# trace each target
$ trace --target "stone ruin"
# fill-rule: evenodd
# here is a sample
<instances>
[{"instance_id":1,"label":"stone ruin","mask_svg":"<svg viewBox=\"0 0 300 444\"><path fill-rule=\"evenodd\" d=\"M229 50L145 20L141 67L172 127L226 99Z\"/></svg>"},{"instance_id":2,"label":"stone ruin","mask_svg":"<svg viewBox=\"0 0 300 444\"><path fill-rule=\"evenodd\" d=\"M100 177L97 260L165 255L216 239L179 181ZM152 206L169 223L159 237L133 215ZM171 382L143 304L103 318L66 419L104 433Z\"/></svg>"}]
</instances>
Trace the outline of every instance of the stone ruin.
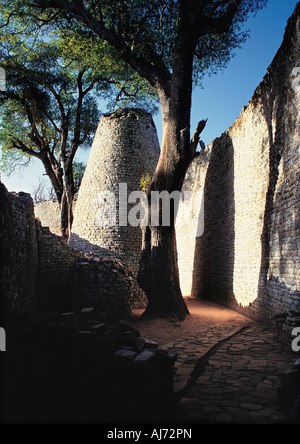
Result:
<instances>
[{"instance_id":1,"label":"stone ruin","mask_svg":"<svg viewBox=\"0 0 300 444\"><path fill-rule=\"evenodd\" d=\"M102 116L94 140L86 169L75 205L74 218L69 246L84 253L91 253L101 257L112 257L117 258L131 268L133 273L131 307L145 307L147 301L144 293L137 283L141 246L141 231L139 227L125 226L119 226L119 184L126 184L128 197L131 192L142 190L141 180L152 177L158 161L160 151L157 133L152 117L149 113L139 109L126 109L116 113ZM48 226L52 233L59 234L59 220L60 214L58 204L52 201L39 203L35 208L36 216L41 220L43 225ZM99 219L103 197L106 192L113 193L116 199L116 219L108 225Z\"/></svg>"},{"instance_id":2,"label":"stone ruin","mask_svg":"<svg viewBox=\"0 0 300 444\"><path fill-rule=\"evenodd\" d=\"M295 79L295 73L300 65L299 3L287 26L283 42L265 77L254 93L253 97L231 128L201 151L191 164L185 179L183 190L192 192L192 198L180 206L180 212L191 215L184 224L177 226L177 240L179 269L182 292L185 297L200 298L227 305L256 320L271 323L274 317L285 313L295 317L300 311L300 221L299 217L300 197L300 158L299 86ZM119 183L127 182L129 191L140 189L140 180L143 175L154 171L159 153L157 134L150 115L140 110L125 110L119 114L106 116L101 119L77 202L70 245L86 252L93 250L99 255L112 255L131 265L133 270L133 284L135 296L132 301L132 306L145 305L145 300L136 283L135 277L138 269L141 242L139 227L99 227L95 222L97 210L97 195L107 189L117 193ZM204 225L203 234L198 236L200 223ZM38 205L36 213L41 213Z\"/></svg>"},{"instance_id":3,"label":"stone ruin","mask_svg":"<svg viewBox=\"0 0 300 444\"><path fill-rule=\"evenodd\" d=\"M163 406L164 413L175 406L171 388L174 356L161 354L155 345L139 338L132 328L114 322L129 316L132 307L145 304L144 296L137 286L136 279L140 250L140 229L110 227L106 231L95 224L98 194L107 190L117 190L119 183L128 182L129 191L139 189L142 176L153 173L159 154L157 135L150 115L139 110L126 110L118 115L103 116L98 129L76 207L74 223L69 246L53 232L52 223L44 223L48 210L39 222L34 216L44 212L34 207L30 195L9 193L0 182L0 291L1 317L12 337L18 332L37 332L54 354L52 338L64 356L69 346L93 367L83 347L89 346L97 355L95 369L103 368L103 381L108 380L111 390L120 374L129 378L115 387L124 394L124 384L128 383L128 390L134 390L135 382L129 375L138 374L140 395L131 406L135 415L139 408L139 403L152 392L154 401L146 410L153 413L163 386L168 391L162 396L168 402ZM300 90L295 78L295 69L300 68L300 3L288 23L283 43L252 99L231 128L199 154L188 170L183 188L193 192L192 201L204 203L204 231L201 237L196 236L200 211L192 212L188 226L177 227L177 238L180 276L184 296L200 298L227 305L260 322L275 323L283 343L291 344L292 327L299 326L300 312L300 149ZM281 397L288 409L292 401L286 398L287 391L292 394L299 379L299 361L291 375L283 376ZM84 373L88 366L71 362ZM18 314L10 326L10 313ZM79 400L76 390L69 399ZM106 382L99 385L99 393L104 389ZM145 370L149 384L144 385ZM35 346L43 350L44 342ZM56 374L53 380L58 381L61 375ZM47 385L52 373L47 372ZM50 396L53 408L56 400ZM72 373L65 359L64 365ZM126 412L126 401L121 408ZM70 392L75 385L68 384ZM41 379L41 388L46 381ZM7 384L13 386L13 379ZM78 390L84 390L84 383Z\"/></svg>"},{"instance_id":4,"label":"stone ruin","mask_svg":"<svg viewBox=\"0 0 300 444\"><path fill-rule=\"evenodd\" d=\"M6 423L113 423L116 419L123 423L146 423L150 417L153 422L168 421L177 417L181 422L182 413L173 389L173 379L175 355L159 349L158 344L148 339L142 338L134 326L128 322L131 312L133 281L132 271L117 258L106 256L99 257L92 253L84 253L69 247L62 238L53 234L35 218L33 202L30 195L23 193L9 193L1 182L0 184L0 324L7 337L7 349L1 356L1 398L0 422Z\"/></svg>"},{"instance_id":5,"label":"stone ruin","mask_svg":"<svg viewBox=\"0 0 300 444\"><path fill-rule=\"evenodd\" d=\"M1 423L40 423L113 423L117 417L119 422L146 422L150 417L153 422L168 422L169 418L182 418L182 413L173 389L174 364L176 356L159 349L158 344L141 337L138 331L128 322L133 304L139 303L144 296L137 291L136 277L140 236L138 229L129 233L117 233L114 227L111 234L116 243L115 251L111 251L109 241L103 245L104 234L100 236L102 248L98 245L92 228L90 232L84 231L84 220L96 217L90 211L92 207L85 207L86 193L82 200L79 195L77 208L83 208L86 216L76 219L72 234L71 244L79 249L72 248L59 236L46 227L36 218L33 201L30 195L25 193L9 193L0 181L0 324L6 333L8 342L1 369ZM123 119L132 125L128 135L129 141L138 140L135 151L128 143L120 143L119 159L115 159L117 165L125 158L133 163L139 178L127 177L124 171L114 178L112 171L110 178L116 186L121 181L131 180L131 190L137 189L142 175L153 173L158 157L158 143L151 116L143 112L135 110L116 117L118 122ZM134 136L136 127L144 129L143 138ZM89 168L82 186L89 186ZM56 207L48 202L43 214L49 214L49 208ZM144 142L150 134L150 144ZM58 222L52 217L54 225ZM96 136L96 153L98 148ZM114 126L113 120L109 125Z\"/></svg>"},{"instance_id":6,"label":"stone ruin","mask_svg":"<svg viewBox=\"0 0 300 444\"><path fill-rule=\"evenodd\" d=\"M119 184L126 184L128 196L132 191L141 191L141 180L147 176L152 177L157 164L160 152L159 143L156 129L151 115L142 110L136 109L125 109L120 112L102 116L94 140L86 169L79 192L70 239L70 246L81 251L88 252L92 251L101 256L113 256L127 262L133 271L133 304L137 306L144 305L146 300L144 293L138 285L136 279L138 270L141 247L141 232L139 227L125 226L120 226L119 221L120 208L119 195ZM103 193L113 193L116 198L116 219L108 225L99 220Z\"/></svg>"},{"instance_id":7,"label":"stone ruin","mask_svg":"<svg viewBox=\"0 0 300 444\"><path fill-rule=\"evenodd\" d=\"M33 202L30 195L23 193L8 193L4 185L0 182L0 225L1 253L0 275L1 295L1 312L17 312L22 313L38 309L42 310L77 311L87 307L94 307L104 319L119 319L130 316L130 301L132 294L132 272L117 258L105 257L99 258L91 254L85 254L75 250L66 245L62 238L51 233L49 229L41 226L40 222L35 218Z\"/></svg>"},{"instance_id":8,"label":"stone ruin","mask_svg":"<svg viewBox=\"0 0 300 444\"><path fill-rule=\"evenodd\" d=\"M184 190L192 190L194 201L203 202L204 233L200 237L196 235L200 218L198 210L185 225L177 231L177 239L181 285L184 295L208 300L229 306L258 321L271 322L273 317L285 313L295 317L300 311L300 102L300 89L294 74L300 66L300 3L288 23L283 42L260 85L256 89L252 98L239 117L227 131L199 153L190 166L185 179ZM182 210L188 212L188 206Z\"/></svg>"}]
</instances>

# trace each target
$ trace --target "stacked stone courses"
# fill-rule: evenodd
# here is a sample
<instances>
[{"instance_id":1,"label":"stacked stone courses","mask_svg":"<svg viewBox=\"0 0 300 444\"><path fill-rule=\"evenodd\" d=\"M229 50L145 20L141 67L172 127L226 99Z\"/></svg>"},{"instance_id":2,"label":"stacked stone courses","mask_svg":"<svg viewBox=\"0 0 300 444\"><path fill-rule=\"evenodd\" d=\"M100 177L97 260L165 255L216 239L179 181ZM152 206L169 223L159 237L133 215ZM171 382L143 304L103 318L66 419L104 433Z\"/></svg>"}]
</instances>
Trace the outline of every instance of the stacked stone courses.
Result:
<instances>
[{"instance_id":1,"label":"stacked stone courses","mask_svg":"<svg viewBox=\"0 0 300 444\"><path fill-rule=\"evenodd\" d=\"M38 279L37 275L38 265L38 249L35 226L35 221L33 207L33 203L30 195L23 193L9 193L3 184L0 181L0 301L1 307L0 311L7 310L25 311L36 304L36 299L38 288Z\"/></svg>"},{"instance_id":2,"label":"stacked stone courses","mask_svg":"<svg viewBox=\"0 0 300 444\"><path fill-rule=\"evenodd\" d=\"M61 234L60 222L61 214L60 207L59 203L55 200L50 200L48 201L43 201L35 204L34 209L36 218L39 219L44 227L48 227L52 233L58 236L62 235Z\"/></svg>"},{"instance_id":3,"label":"stacked stone courses","mask_svg":"<svg viewBox=\"0 0 300 444\"><path fill-rule=\"evenodd\" d=\"M198 238L192 235L199 220L195 217L188 233L184 230L177 229L177 240L179 248L179 264L182 287L186 289L185 294L231 305L251 317L266 320L280 313L300 310L300 155L300 82L295 82L295 68L300 68L300 3L288 23L283 43L262 82L256 90L252 99L231 128L202 151L192 164L187 174L184 187L204 196L204 235Z\"/></svg>"},{"instance_id":4,"label":"stacked stone courses","mask_svg":"<svg viewBox=\"0 0 300 444\"><path fill-rule=\"evenodd\" d=\"M94 140L87 166L79 192L70 241L70 246L87 253L92 251L99 256L110 256L117 257L128 263L133 268L134 282L134 295L133 306L145 305L146 301L145 295L138 285L136 278L139 267L139 262L141 250L141 231L139 226L119 226L119 184L126 184L128 195L134 191L141 191L141 179L148 175L152 177L158 161L160 151L157 133L151 114L139 109L126 109L116 113L102 116ZM104 192L112 192L116 198L117 207L116 220L103 224L99 219L103 210L103 197ZM129 203L127 212L125 206L122 209L126 215L132 206Z\"/></svg>"},{"instance_id":5,"label":"stacked stone courses","mask_svg":"<svg viewBox=\"0 0 300 444\"><path fill-rule=\"evenodd\" d=\"M105 320L127 318L130 314L130 302L132 298L132 273L120 260L113 258L99 258L90 254L84 254L69 247L61 236L57 236L35 219L33 202L31 196L25 193L9 193L1 182L0 184L0 312L0 316L11 312L20 313L34 310L65 311L74 311L79 312L85 308L93 310L97 316Z\"/></svg>"},{"instance_id":6,"label":"stacked stone courses","mask_svg":"<svg viewBox=\"0 0 300 444\"><path fill-rule=\"evenodd\" d=\"M252 98L232 127L213 142L194 159L187 173L182 191L191 191L191 197L180 206L179 213L190 216L176 226L180 277L183 295L209 300L230 306L257 320L268 320L281 313L300 313L300 124L299 120L300 102L300 83L296 77L300 67L300 3L288 23L283 42L265 77L256 90ZM139 265L141 242L141 235L139 227L100 226L97 217L100 209L99 196L103 191L111 191L118 197L120 183L128 184L128 193L140 190L140 179L148 173L151 177L159 156L159 144L151 115L141 110L124 110L118 113L105 116L101 119L77 202L73 229L70 242L71 246L86 253L93 251L98 257L117 257L131 265L133 269L135 296L131 304L137 306L145 304L145 298L136 281L136 276ZM120 210L117 206L117 223Z\"/></svg>"}]
</instances>

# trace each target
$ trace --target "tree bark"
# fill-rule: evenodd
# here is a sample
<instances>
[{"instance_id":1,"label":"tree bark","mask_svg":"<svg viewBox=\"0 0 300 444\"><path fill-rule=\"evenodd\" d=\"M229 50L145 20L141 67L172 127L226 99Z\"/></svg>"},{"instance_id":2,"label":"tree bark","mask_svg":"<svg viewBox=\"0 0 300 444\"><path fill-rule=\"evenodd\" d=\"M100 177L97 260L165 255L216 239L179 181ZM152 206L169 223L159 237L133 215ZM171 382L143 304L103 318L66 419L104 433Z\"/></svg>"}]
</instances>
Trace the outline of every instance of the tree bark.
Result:
<instances>
[{"instance_id":1,"label":"tree bark","mask_svg":"<svg viewBox=\"0 0 300 444\"><path fill-rule=\"evenodd\" d=\"M178 26L176 47L174 53L172 74L161 56L157 54L145 43L147 57L143 57L141 51L136 52L121 36L119 25L127 26L127 15L125 13L124 24L120 15L116 28L106 26L101 7L99 17L95 17L83 1L48 0L46 5L66 11L71 17L81 20L99 37L116 50L122 59L157 91L161 99L163 122L163 141L160 159L149 191L181 191L182 186L187 169L195 154L201 130L205 125L204 120L199 124L192 142L190 136L190 122L192 87L193 60L200 37L210 34L219 34L229 31L236 13L243 0L229 0L225 2L210 2L206 0L178 0ZM155 313L162 316L174 315L183 320L188 312L180 290L178 272L174 219L168 227L152 227L151 224L143 228L143 242L141 264L138 280L149 298L148 313ZM222 14L218 14L219 7L228 5ZM210 15L204 15L208 5L212 7ZM42 7L44 2L40 1ZM126 1L124 7L126 12Z\"/></svg>"},{"instance_id":2,"label":"tree bark","mask_svg":"<svg viewBox=\"0 0 300 444\"><path fill-rule=\"evenodd\" d=\"M142 249L138 283L145 292L148 299L148 305L144 315L176 318L181 321L190 313L182 296L180 285L177 252L175 225L176 214L171 211L170 226L162 226L162 212L165 208L159 208L159 226L151 226L151 220L147 227L142 227ZM189 121L188 127L184 126L186 122L179 113L174 114L174 107L171 109L171 101L164 98L162 102L163 124L164 130L162 148L158 165L151 184L148 196L148 214L151 215L151 191L168 191L171 195L172 191L181 191L182 186L186 172L191 160L188 156L184 156L185 149L184 144L190 144L189 135Z\"/></svg>"},{"instance_id":3,"label":"tree bark","mask_svg":"<svg viewBox=\"0 0 300 444\"><path fill-rule=\"evenodd\" d=\"M67 240L69 239L73 222L73 203L75 195L75 190L73 174L72 162L68 161L63 164L64 177L63 175L63 196L61 206L61 226L62 236Z\"/></svg>"},{"instance_id":4,"label":"tree bark","mask_svg":"<svg viewBox=\"0 0 300 444\"><path fill-rule=\"evenodd\" d=\"M141 264L138 276L138 282L146 293L148 300L148 305L144 315L175 318L182 321L189 313L188 309L182 296L180 287L178 267L175 228L174 226L166 227L152 227L148 226L142 228L143 238L143 243L141 259Z\"/></svg>"},{"instance_id":5,"label":"tree bark","mask_svg":"<svg viewBox=\"0 0 300 444\"><path fill-rule=\"evenodd\" d=\"M198 38L190 29L192 10L188 10L183 6L175 52L170 93L166 91L159 90L163 120L163 140L160 158L150 187L148 199L150 206L151 198L151 191L166 191L170 193L174 191L181 191L186 172L195 155L199 135L206 125L204 121L199 124L192 141L190 135L190 130L193 64L193 60ZM152 227L150 222L148 227L142 229L143 237L141 260L138 282L145 292L148 298L148 306L145 313L151 315L155 314L164 317L174 317L182 321L189 313L187 306L182 296L180 285L176 242L175 221L176 216L173 211L169 227L163 227L160 218L160 227Z\"/></svg>"},{"instance_id":6,"label":"tree bark","mask_svg":"<svg viewBox=\"0 0 300 444\"><path fill-rule=\"evenodd\" d=\"M140 269L138 275L138 283L145 292L148 299L148 305L144 315L175 318L181 321L190 313L182 296L180 285L176 242L175 221L176 215L171 204L170 226L162 226L162 213L166 208L159 207L159 226L152 226L150 219L148 226L142 228L142 249L140 265ZM168 157L169 151L162 149L162 154L148 194L148 213L151 217L151 192L155 191L159 192L164 191L171 193L174 191L180 191L185 176L186 170L182 165L178 167L181 163L179 157L176 162ZM169 128L170 123L165 125L164 145L171 143L167 132L173 133Z\"/></svg>"}]
</instances>

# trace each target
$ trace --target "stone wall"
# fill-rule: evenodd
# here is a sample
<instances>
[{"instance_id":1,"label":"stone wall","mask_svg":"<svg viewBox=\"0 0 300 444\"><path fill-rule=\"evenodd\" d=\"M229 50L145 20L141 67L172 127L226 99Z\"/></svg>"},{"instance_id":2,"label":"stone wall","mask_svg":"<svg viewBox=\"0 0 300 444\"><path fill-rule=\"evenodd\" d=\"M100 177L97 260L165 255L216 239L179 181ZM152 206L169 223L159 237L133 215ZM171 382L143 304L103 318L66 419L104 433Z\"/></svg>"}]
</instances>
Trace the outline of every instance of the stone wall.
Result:
<instances>
[{"instance_id":1,"label":"stone wall","mask_svg":"<svg viewBox=\"0 0 300 444\"><path fill-rule=\"evenodd\" d=\"M17 194L8 192L4 185L0 183L0 301L1 306L0 315L11 312L25 312L38 309L54 311L81 311L84 307L93 308L102 319L115 319L127 317L130 313L130 302L132 298L132 274L117 258L98 258L92 255L86 255L69 247L60 236L53 235L48 228L42 227L39 221L35 219L33 203L31 196L24 193Z\"/></svg>"},{"instance_id":2,"label":"stone wall","mask_svg":"<svg viewBox=\"0 0 300 444\"><path fill-rule=\"evenodd\" d=\"M60 236L53 235L48 228L44 228L37 222L39 257L39 293L40 297L39 306L45 310L67 311L79 311L85 307L93 309L103 320L127 318L131 313L130 304L132 297L132 278L131 274L121 261L115 258L99 258L93 255L84 254L69 247Z\"/></svg>"},{"instance_id":3,"label":"stone wall","mask_svg":"<svg viewBox=\"0 0 300 444\"><path fill-rule=\"evenodd\" d=\"M199 209L188 230L178 228L177 235L181 283L184 294L227 304L256 319L268 319L281 312L300 311L300 221L299 217L300 199L300 123L299 119L300 103L300 89L295 80L295 68L300 67L300 3L287 26L284 41L266 75L247 107L231 128L203 151L193 162L187 174L184 188L198 191L198 199L204 198L204 234L196 239L195 234L199 220Z\"/></svg>"},{"instance_id":4,"label":"stone wall","mask_svg":"<svg viewBox=\"0 0 300 444\"><path fill-rule=\"evenodd\" d=\"M145 295L137 284L136 277L138 271L141 247L141 231L139 226L131 226L125 222L124 226L120 226L119 221L119 184L126 184L128 196L132 191L141 191L141 179L147 175L152 177L158 161L160 150L157 132L151 115L142 110L132 109L102 117L95 136L90 156L80 189L76 206L70 242L70 246L85 252L93 252L101 256L116 256L129 264L133 268L135 297L133 303L137 306L144 305L146 301ZM111 213L106 201L105 192L112 192L116 199L116 219L106 222L100 217L105 216L105 212ZM127 212L126 201L122 208L126 216L131 207L129 203Z\"/></svg>"},{"instance_id":5,"label":"stone wall","mask_svg":"<svg viewBox=\"0 0 300 444\"><path fill-rule=\"evenodd\" d=\"M30 195L23 193L8 193L4 185L0 182L0 294L1 312L10 310L25 311L37 303L38 287L38 250L32 199Z\"/></svg>"},{"instance_id":6,"label":"stone wall","mask_svg":"<svg viewBox=\"0 0 300 444\"><path fill-rule=\"evenodd\" d=\"M52 233L58 235L56 236L61 236L60 223L60 206L57 201L49 201L39 202L34 205L35 215L37 219L39 219L43 227L48 227Z\"/></svg>"},{"instance_id":7,"label":"stone wall","mask_svg":"<svg viewBox=\"0 0 300 444\"><path fill-rule=\"evenodd\" d=\"M37 220L36 226L38 242L39 264L39 268L38 272L39 278L39 306L44 309L57 310L62 310L73 309L76 302L75 294L73 299L71 294L72 278L72 269L73 265L76 260L78 253L68 247L61 237L52 234L48 228L42 227Z\"/></svg>"}]
</instances>

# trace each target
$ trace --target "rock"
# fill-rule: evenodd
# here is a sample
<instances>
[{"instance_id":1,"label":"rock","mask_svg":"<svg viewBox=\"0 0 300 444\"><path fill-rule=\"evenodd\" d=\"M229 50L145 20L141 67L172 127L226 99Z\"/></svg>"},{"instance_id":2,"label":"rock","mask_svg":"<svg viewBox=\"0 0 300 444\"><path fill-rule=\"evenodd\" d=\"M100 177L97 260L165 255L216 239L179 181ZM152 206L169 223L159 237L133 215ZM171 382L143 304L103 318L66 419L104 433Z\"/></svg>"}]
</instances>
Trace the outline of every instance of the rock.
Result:
<instances>
[{"instance_id":1,"label":"rock","mask_svg":"<svg viewBox=\"0 0 300 444\"><path fill-rule=\"evenodd\" d=\"M124 359L134 361L137 355L137 353L133 351L124 349L121 349L114 353L114 357L120 359Z\"/></svg>"},{"instance_id":2,"label":"rock","mask_svg":"<svg viewBox=\"0 0 300 444\"><path fill-rule=\"evenodd\" d=\"M68 313L63 313L60 315L64 318L69 317L67 318L71 317L75 317L75 313L73 312L66 312Z\"/></svg>"},{"instance_id":3,"label":"rock","mask_svg":"<svg viewBox=\"0 0 300 444\"><path fill-rule=\"evenodd\" d=\"M135 346L136 350L140 353L144 351L145 347L145 342L143 338L139 337L137 338L135 338Z\"/></svg>"},{"instance_id":4,"label":"rock","mask_svg":"<svg viewBox=\"0 0 300 444\"><path fill-rule=\"evenodd\" d=\"M120 344L123 345L131 345L129 346L135 345L137 337L136 339L136 337L134 331L125 331L127 332L123 332L120 336Z\"/></svg>"},{"instance_id":5,"label":"rock","mask_svg":"<svg viewBox=\"0 0 300 444\"><path fill-rule=\"evenodd\" d=\"M90 314L94 311L94 308L84 308L81 310L81 314L83 315Z\"/></svg>"},{"instance_id":6,"label":"rock","mask_svg":"<svg viewBox=\"0 0 300 444\"><path fill-rule=\"evenodd\" d=\"M136 357L135 362L135 363L140 364L144 364L149 362L156 354L156 350L145 350Z\"/></svg>"},{"instance_id":7,"label":"rock","mask_svg":"<svg viewBox=\"0 0 300 444\"><path fill-rule=\"evenodd\" d=\"M296 318L291 316L289 316L286 318L286 322L289 324L294 324L296 320Z\"/></svg>"},{"instance_id":8,"label":"rock","mask_svg":"<svg viewBox=\"0 0 300 444\"><path fill-rule=\"evenodd\" d=\"M71 312L67 313L62 313L61 315L61 319L63 323L66 327L70 328L74 327L74 326L76 319L75 313Z\"/></svg>"},{"instance_id":9,"label":"rock","mask_svg":"<svg viewBox=\"0 0 300 444\"><path fill-rule=\"evenodd\" d=\"M107 327L105 323L99 323L101 324L97 324L92 327L92 330L98 332L98 333L104 331L106 328Z\"/></svg>"},{"instance_id":10,"label":"rock","mask_svg":"<svg viewBox=\"0 0 300 444\"><path fill-rule=\"evenodd\" d=\"M157 349L159 346L159 344L151 340L146 339L142 338L145 344L145 348L153 348Z\"/></svg>"},{"instance_id":11,"label":"rock","mask_svg":"<svg viewBox=\"0 0 300 444\"><path fill-rule=\"evenodd\" d=\"M174 390L175 394L178 394L183 391L186 387L188 383L188 379L186 380L179 381L174 384Z\"/></svg>"},{"instance_id":12,"label":"rock","mask_svg":"<svg viewBox=\"0 0 300 444\"><path fill-rule=\"evenodd\" d=\"M124 345L126 346L121 346L121 349L119 350L131 351L135 353L136 355L138 354L134 348L133 346L128 346Z\"/></svg>"},{"instance_id":13,"label":"rock","mask_svg":"<svg viewBox=\"0 0 300 444\"><path fill-rule=\"evenodd\" d=\"M300 369L300 359L299 359L295 362L294 366L297 367L298 367L299 371Z\"/></svg>"},{"instance_id":14,"label":"rock","mask_svg":"<svg viewBox=\"0 0 300 444\"><path fill-rule=\"evenodd\" d=\"M122 320L118 322L117 328L119 332L133 332L136 337L140 337L140 333L138 331L135 326L125 320Z\"/></svg>"}]
</instances>

